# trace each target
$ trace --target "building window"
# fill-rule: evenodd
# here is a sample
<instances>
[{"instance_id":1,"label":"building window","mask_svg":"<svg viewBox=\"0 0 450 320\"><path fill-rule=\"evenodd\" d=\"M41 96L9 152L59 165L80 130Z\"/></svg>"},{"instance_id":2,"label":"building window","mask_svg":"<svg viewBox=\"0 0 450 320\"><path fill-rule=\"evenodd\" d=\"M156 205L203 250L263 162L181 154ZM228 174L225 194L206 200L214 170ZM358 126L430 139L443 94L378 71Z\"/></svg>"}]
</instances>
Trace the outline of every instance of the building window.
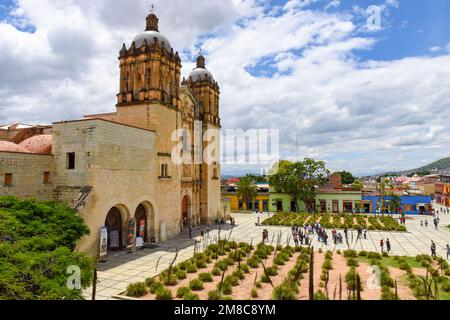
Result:
<instances>
[{"instance_id":1,"label":"building window","mask_svg":"<svg viewBox=\"0 0 450 320\"><path fill-rule=\"evenodd\" d=\"M333 208L333 213L339 213L339 202L340 201L334 200L332 204Z\"/></svg>"},{"instance_id":2,"label":"building window","mask_svg":"<svg viewBox=\"0 0 450 320\"><path fill-rule=\"evenodd\" d=\"M67 153L67 158L66 156L67 160L66 160L67 162L67 169L71 170L75 169L75 153L71 152L72 153Z\"/></svg>"},{"instance_id":3,"label":"building window","mask_svg":"<svg viewBox=\"0 0 450 320\"><path fill-rule=\"evenodd\" d=\"M161 170L160 177L163 178L168 178L169 176L168 169L168 165L166 164L161 164Z\"/></svg>"},{"instance_id":4,"label":"building window","mask_svg":"<svg viewBox=\"0 0 450 320\"><path fill-rule=\"evenodd\" d=\"M321 213L325 213L327 212L326 201L327 200L320 200L320 207Z\"/></svg>"},{"instance_id":5,"label":"building window","mask_svg":"<svg viewBox=\"0 0 450 320\"><path fill-rule=\"evenodd\" d=\"M6 173L4 176L4 186L12 186L12 184L13 174L9 173Z\"/></svg>"},{"instance_id":6,"label":"building window","mask_svg":"<svg viewBox=\"0 0 450 320\"><path fill-rule=\"evenodd\" d=\"M219 179L218 174L218 170L219 169L215 168L213 170L213 179Z\"/></svg>"},{"instance_id":7,"label":"building window","mask_svg":"<svg viewBox=\"0 0 450 320\"><path fill-rule=\"evenodd\" d=\"M50 172L44 172L43 179L43 183L45 184L49 184L50 182Z\"/></svg>"}]
</instances>

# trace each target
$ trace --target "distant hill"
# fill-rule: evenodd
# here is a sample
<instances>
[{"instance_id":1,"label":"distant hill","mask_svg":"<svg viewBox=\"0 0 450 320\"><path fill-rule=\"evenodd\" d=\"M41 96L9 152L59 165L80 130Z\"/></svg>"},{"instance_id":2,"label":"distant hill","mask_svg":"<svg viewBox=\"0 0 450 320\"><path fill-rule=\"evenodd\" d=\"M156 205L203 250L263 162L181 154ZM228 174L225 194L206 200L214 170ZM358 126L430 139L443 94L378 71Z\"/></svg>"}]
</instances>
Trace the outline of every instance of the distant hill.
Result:
<instances>
[{"instance_id":1,"label":"distant hill","mask_svg":"<svg viewBox=\"0 0 450 320\"><path fill-rule=\"evenodd\" d=\"M414 170L410 170L410 171L415 172L426 171L430 171L435 169L440 170L445 170L450 168L450 157L448 157L436 161L432 163Z\"/></svg>"},{"instance_id":2,"label":"distant hill","mask_svg":"<svg viewBox=\"0 0 450 320\"><path fill-rule=\"evenodd\" d=\"M423 172L430 172L434 170L446 170L450 168L450 157L448 157L436 161L429 164L421 167L419 168L409 170L394 172L389 172L379 175L406 175Z\"/></svg>"}]
</instances>

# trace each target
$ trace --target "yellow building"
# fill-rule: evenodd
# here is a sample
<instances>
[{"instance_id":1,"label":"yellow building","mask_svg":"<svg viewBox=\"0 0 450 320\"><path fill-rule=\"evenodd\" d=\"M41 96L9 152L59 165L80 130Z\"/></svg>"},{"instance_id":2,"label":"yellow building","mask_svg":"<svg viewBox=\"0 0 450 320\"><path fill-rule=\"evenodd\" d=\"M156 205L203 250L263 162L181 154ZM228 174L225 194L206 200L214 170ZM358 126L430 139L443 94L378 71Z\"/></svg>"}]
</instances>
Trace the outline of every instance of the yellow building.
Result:
<instances>
[{"instance_id":1,"label":"yellow building","mask_svg":"<svg viewBox=\"0 0 450 320\"><path fill-rule=\"evenodd\" d=\"M254 200L246 204L240 199L238 197L236 193L237 185L235 184L230 184L222 186L222 198L224 202L226 202L229 207L231 212L252 211L267 212L269 208L269 184L257 184L258 193Z\"/></svg>"}]
</instances>

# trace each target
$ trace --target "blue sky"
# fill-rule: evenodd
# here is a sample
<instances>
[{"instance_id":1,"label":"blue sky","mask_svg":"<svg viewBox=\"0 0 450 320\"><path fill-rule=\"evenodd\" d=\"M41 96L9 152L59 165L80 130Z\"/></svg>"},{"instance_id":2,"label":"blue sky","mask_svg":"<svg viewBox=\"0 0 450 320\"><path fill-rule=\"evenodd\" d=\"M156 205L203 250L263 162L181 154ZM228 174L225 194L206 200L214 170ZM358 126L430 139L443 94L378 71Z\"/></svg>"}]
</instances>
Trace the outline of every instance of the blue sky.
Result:
<instances>
[{"instance_id":1,"label":"blue sky","mask_svg":"<svg viewBox=\"0 0 450 320\"><path fill-rule=\"evenodd\" d=\"M161 30L182 57L182 76L188 76L200 48L207 61L207 66L221 86L221 116L223 129L276 129L280 131L280 152L282 157L290 159L309 157L326 161L331 170L349 170L357 174L364 174L413 168L450 155L450 4L449 0L285 0L197 0L195 7L188 0L154 0ZM124 42L129 46L134 36L143 30L151 2L144 0L106 0L86 1L74 0L0 0L0 113L0 123L46 123L75 119L87 114L113 111L118 87L118 73L117 54ZM370 31L366 29L367 7L377 4L381 9L381 30ZM236 174L261 170L260 166L224 165L223 173Z\"/></svg>"}]
</instances>

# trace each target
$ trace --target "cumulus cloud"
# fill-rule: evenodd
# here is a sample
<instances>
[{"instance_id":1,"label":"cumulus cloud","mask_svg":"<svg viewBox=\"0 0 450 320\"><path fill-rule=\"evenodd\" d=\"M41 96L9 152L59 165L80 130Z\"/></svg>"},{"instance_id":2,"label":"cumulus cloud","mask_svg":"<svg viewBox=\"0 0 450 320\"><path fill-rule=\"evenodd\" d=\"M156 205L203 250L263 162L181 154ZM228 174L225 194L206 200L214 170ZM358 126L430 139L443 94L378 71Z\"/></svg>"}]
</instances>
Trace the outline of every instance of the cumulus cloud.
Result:
<instances>
[{"instance_id":1,"label":"cumulus cloud","mask_svg":"<svg viewBox=\"0 0 450 320\"><path fill-rule=\"evenodd\" d=\"M449 147L450 55L444 50L431 50L435 55L412 57L391 61L361 61L358 54L373 48L377 41L376 33L361 33L361 19L366 20L367 10L355 7L351 13L339 11L339 1L323 1L331 10L311 9L311 5L322 0L291 0L282 6L270 7L267 1L221 0L203 0L195 1L155 1L161 31L183 58L183 76L194 67L193 58L201 47L207 58L207 66L221 86L221 113L224 128L280 128L280 150L283 157L292 159L309 155L327 161L331 169L346 169L361 173L407 168L444 156ZM0 123L19 122L43 123L80 117L84 114L113 111L119 78L117 55L123 43L130 44L135 34L143 30L148 12L148 1L94 0L18 0L13 17L0 22L0 100ZM399 6L398 1L388 0L381 5L386 12ZM228 172L238 170L230 167Z\"/></svg>"}]
</instances>

